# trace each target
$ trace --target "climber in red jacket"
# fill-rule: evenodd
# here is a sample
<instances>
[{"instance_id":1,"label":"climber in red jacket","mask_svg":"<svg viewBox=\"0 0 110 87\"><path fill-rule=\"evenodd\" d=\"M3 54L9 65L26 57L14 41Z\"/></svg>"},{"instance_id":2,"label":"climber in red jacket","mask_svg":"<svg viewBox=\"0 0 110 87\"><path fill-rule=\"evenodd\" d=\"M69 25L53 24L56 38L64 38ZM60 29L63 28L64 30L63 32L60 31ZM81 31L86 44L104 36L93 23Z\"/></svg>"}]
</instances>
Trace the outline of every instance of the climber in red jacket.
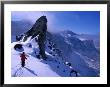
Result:
<instances>
[{"instance_id":1,"label":"climber in red jacket","mask_svg":"<svg viewBox=\"0 0 110 87\"><path fill-rule=\"evenodd\" d=\"M21 64L23 68L25 65L25 59L27 59L26 56L25 52L24 52L20 55L21 59Z\"/></svg>"}]
</instances>

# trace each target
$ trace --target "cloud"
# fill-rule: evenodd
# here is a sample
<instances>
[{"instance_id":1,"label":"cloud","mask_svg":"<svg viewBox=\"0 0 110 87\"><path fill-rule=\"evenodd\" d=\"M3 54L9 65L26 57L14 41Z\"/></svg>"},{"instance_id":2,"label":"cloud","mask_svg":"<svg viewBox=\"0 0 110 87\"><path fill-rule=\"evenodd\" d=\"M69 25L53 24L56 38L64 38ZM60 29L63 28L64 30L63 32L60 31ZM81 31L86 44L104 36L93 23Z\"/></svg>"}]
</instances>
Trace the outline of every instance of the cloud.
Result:
<instances>
[{"instance_id":1,"label":"cloud","mask_svg":"<svg viewBox=\"0 0 110 87\"><path fill-rule=\"evenodd\" d=\"M34 24L36 20L40 17L44 15L45 16L47 17L48 23L47 22L48 31L53 32L57 31L56 30L55 25L55 23L57 19L55 15L53 14L55 13L52 13L44 11L13 11L11 15L12 19L13 20L17 21L22 20L26 20L30 21Z\"/></svg>"},{"instance_id":2,"label":"cloud","mask_svg":"<svg viewBox=\"0 0 110 87\"><path fill-rule=\"evenodd\" d=\"M60 12L62 11L58 12L55 12L51 11L53 12L49 11L13 11L11 15L13 21L14 20L26 20L30 21L34 24L38 18L44 15L45 16L46 16L48 21L47 26L48 31L55 33L61 31L66 30L70 29L68 30L73 30L74 24L70 24L76 22L77 24L80 18L79 15L75 12Z\"/></svg>"}]
</instances>

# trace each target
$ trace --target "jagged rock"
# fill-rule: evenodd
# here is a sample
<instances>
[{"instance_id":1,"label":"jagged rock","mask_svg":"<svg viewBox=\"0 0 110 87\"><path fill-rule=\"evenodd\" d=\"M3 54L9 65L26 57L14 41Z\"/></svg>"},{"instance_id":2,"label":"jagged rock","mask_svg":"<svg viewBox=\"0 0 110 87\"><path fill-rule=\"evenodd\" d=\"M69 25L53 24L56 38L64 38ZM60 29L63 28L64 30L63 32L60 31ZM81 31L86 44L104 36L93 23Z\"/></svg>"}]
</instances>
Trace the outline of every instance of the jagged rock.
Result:
<instances>
[{"instance_id":1,"label":"jagged rock","mask_svg":"<svg viewBox=\"0 0 110 87\"><path fill-rule=\"evenodd\" d=\"M40 59L40 55L36 55L37 58Z\"/></svg>"},{"instance_id":2,"label":"jagged rock","mask_svg":"<svg viewBox=\"0 0 110 87\"><path fill-rule=\"evenodd\" d=\"M38 38L36 36L35 41L38 42Z\"/></svg>"},{"instance_id":3,"label":"jagged rock","mask_svg":"<svg viewBox=\"0 0 110 87\"><path fill-rule=\"evenodd\" d=\"M67 62L64 63L68 66L71 66L71 63Z\"/></svg>"},{"instance_id":4,"label":"jagged rock","mask_svg":"<svg viewBox=\"0 0 110 87\"><path fill-rule=\"evenodd\" d=\"M52 55L55 56L55 54Z\"/></svg>"},{"instance_id":5,"label":"jagged rock","mask_svg":"<svg viewBox=\"0 0 110 87\"><path fill-rule=\"evenodd\" d=\"M50 47L48 48L52 50L52 47L51 46L47 46Z\"/></svg>"},{"instance_id":6,"label":"jagged rock","mask_svg":"<svg viewBox=\"0 0 110 87\"><path fill-rule=\"evenodd\" d=\"M46 34L47 26L47 20L46 16L41 16L32 27L30 30L25 33L25 37L24 37L23 41L26 41L29 36L32 36L32 39L38 35L39 33L40 35L39 36L42 34L46 37L44 34Z\"/></svg>"},{"instance_id":7,"label":"jagged rock","mask_svg":"<svg viewBox=\"0 0 110 87\"><path fill-rule=\"evenodd\" d=\"M17 35L16 37L16 41L20 41L23 37L23 35Z\"/></svg>"},{"instance_id":8,"label":"jagged rock","mask_svg":"<svg viewBox=\"0 0 110 87\"><path fill-rule=\"evenodd\" d=\"M70 72L70 76L72 76L72 73L75 73L76 77L78 77L78 72L72 69Z\"/></svg>"},{"instance_id":9,"label":"jagged rock","mask_svg":"<svg viewBox=\"0 0 110 87\"><path fill-rule=\"evenodd\" d=\"M32 48L32 44L30 43L28 43L27 46L31 48Z\"/></svg>"},{"instance_id":10,"label":"jagged rock","mask_svg":"<svg viewBox=\"0 0 110 87\"><path fill-rule=\"evenodd\" d=\"M15 51L18 47L18 49L22 49L22 44L16 44L14 47Z\"/></svg>"},{"instance_id":11,"label":"jagged rock","mask_svg":"<svg viewBox=\"0 0 110 87\"><path fill-rule=\"evenodd\" d=\"M39 48L39 54L43 57L41 58L46 58L45 49L46 33L47 31L47 20L46 16L41 16L32 27L30 30L25 33L23 40L24 42L28 39L27 38L31 36L31 39L36 38L37 35L38 37L38 39L36 39L37 44L38 42Z\"/></svg>"},{"instance_id":12,"label":"jagged rock","mask_svg":"<svg viewBox=\"0 0 110 87\"><path fill-rule=\"evenodd\" d=\"M20 52L24 51L23 46L22 48L22 44L16 44L14 47L15 50Z\"/></svg>"}]
</instances>

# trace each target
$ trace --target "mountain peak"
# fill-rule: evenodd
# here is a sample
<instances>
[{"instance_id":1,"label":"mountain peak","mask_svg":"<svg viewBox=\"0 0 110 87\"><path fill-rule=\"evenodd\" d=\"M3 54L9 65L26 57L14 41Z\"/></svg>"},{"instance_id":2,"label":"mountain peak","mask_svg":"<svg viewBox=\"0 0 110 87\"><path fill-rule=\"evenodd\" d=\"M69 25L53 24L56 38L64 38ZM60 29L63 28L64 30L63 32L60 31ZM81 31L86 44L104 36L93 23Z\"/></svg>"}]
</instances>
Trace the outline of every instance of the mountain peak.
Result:
<instances>
[{"instance_id":1,"label":"mountain peak","mask_svg":"<svg viewBox=\"0 0 110 87\"><path fill-rule=\"evenodd\" d=\"M62 31L62 33L74 35L78 35L72 31L68 30L64 30L66 31Z\"/></svg>"},{"instance_id":2,"label":"mountain peak","mask_svg":"<svg viewBox=\"0 0 110 87\"><path fill-rule=\"evenodd\" d=\"M72 31L68 30L65 30L61 32L61 36L62 35L65 37L71 37L75 35L78 35Z\"/></svg>"}]
</instances>

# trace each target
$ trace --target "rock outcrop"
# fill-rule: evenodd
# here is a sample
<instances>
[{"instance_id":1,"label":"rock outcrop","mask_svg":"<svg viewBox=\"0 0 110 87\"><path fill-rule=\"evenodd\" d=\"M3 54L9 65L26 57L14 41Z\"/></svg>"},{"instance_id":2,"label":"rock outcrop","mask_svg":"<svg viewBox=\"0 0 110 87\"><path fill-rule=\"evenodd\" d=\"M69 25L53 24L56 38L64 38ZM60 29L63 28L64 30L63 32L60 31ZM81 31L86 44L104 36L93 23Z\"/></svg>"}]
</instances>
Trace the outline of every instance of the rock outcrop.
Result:
<instances>
[{"instance_id":1,"label":"rock outcrop","mask_svg":"<svg viewBox=\"0 0 110 87\"><path fill-rule=\"evenodd\" d=\"M32 27L30 30L25 33L23 40L24 42L28 39L27 38L31 36L31 39L36 38L34 37L38 36L38 40L39 50L40 48L39 54L43 57L41 58L46 58L45 51L45 44L46 38L47 24L47 20L46 16L41 16Z\"/></svg>"}]
</instances>

